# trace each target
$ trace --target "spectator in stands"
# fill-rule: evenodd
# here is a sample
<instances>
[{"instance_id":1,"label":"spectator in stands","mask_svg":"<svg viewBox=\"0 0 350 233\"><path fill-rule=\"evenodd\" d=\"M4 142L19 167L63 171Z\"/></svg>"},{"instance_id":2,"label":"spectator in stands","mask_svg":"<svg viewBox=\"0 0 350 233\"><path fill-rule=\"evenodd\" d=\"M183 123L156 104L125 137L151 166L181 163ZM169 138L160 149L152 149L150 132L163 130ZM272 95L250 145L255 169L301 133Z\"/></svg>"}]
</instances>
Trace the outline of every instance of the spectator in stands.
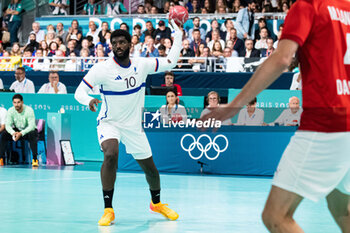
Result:
<instances>
[{"instance_id":1,"label":"spectator in stands","mask_svg":"<svg viewBox=\"0 0 350 233\"><path fill-rule=\"evenodd\" d=\"M211 53L212 56L214 57L218 57L223 56L223 48L220 42L219 41L215 41L212 48Z\"/></svg>"},{"instance_id":2,"label":"spectator in stands","mask_svg":"<svg viewBox=\"0 0 350 233\"><path fill-rule=\"evenodd\" d=\"M108 22L104 22L106 21L102 22L101 30L99 31L98 36L100 42L104 44L106 44L106 41L105 36L107 32L110 32L109 27L109 26Z\"/></svg>"},{"instance_id":3,"label":"spectator in stands","mask_svg":"<svg viewBox=\"0 0 350 233\"><path fill-rule=\"evenodd\" d=\"M33 156L32 167L38 167L37 152L37 133L35 121L35 116L34 112L32 108L28 106L23 104L23 97L19 94L15 94L12 99L13 103L13 107L9 108L6 118L5 130L1 138L0 149L0 156L1 160L3 160L8 142L13 141L17 141L22 138L29 141L30 147L32 151Z\"/></svg>"},{"instance_id":4,"label":"spectator in stands","mask_svg":"<svg viewBox=\"0 0 350 233\"><path fill-rule=\"evenodd\" d=\"M237 36L237 30L234 28L233 27L230 31L230 40L232 41L233 45L233 47L230 46L231 49L237 51L238 54L243 53L244 53L245 47L243 40L239 39Z\"/></svg>"},{"instance_id":5,"label":"spectator in stands","mask_svg":"<svg viewBox=\"0 0 350 233\"><path fill-rule=\"evenodd\" d=\"M201 39L201 34L199 29L194 29L192 32L192 37L193 39L191 43L190 44L190 48L196 53L198 50L198 46L199 48L200 44L202 44L206 46L205 40Z\"/></svg>"},{"instance_id":6,"label":"spectator in stands","mask_svg":"<svg viewBox=\"0 0 350 233\"><path fill-rule=\"evenodd\" d=\"M50 8L52 12L51 11L52 15L68 15L67 10L69 10L69 0L50 0L49 3Z\"/></svg>"},{"instance_id":7,"label":"spectator in stands","mask_svg":"<svg viewBox=\"0 0 350 233\"><path fill-rule=\"evenodd\" d=\"M206 45L210 48L211 52L213 50L213 46L215 42L219 42L220 43L222 48L226 47L225 46L225 40L224 42L221 38L220 40L220 34L218 30L213 30L212 33L212 37L211 35L212 40Z\"/></svg>"},{"instance_id":8,"label":"spectator in stands","mask_svg":"<svg viewBox=\"0 0 350 233\"><path fill-rule=\"evenodd\" d=\"M151 2L148 0L144 2L145 6L144 4L145 8L145 13L147 14L151 14L151 9L153 2L152 0L151 0L152 2Z\"/></svg>"},{"instance_id":9,"label":"spectator in stands","mask_svg":"<svg viewBox=\"0 0 350 233\"><path fill-rule=\"evenodd\" d=\"M187 119L187 113L185 107L179 104L179 100L177 94L175 90L168 90L166 94L166 105L161 106L160 111L162 121L164 124L168 124L171 122L175 122L184 121L184 123Z\"/></svg>"},{"instance_id":10,"label":"spectator in stands","mask_svg":"<svg viewBox=\"0 0 350 233\"><path fill-rule=\"evenodd\" d=\"M300 125L300 119L302 111L302 108L300 108L300 101L298 97L294 96L289 99L289 108L284 110L283 111L280 115L273 123L269 124L270 125L275 125L292 126L296 126Z\"/></svg>"},{"instance_id":11,"label":"spectator in stands","mask_svg":"<svg viewBox=\"0 0 350 233\"><path fill-rule=\"evenodd\" d=\"M154 44L154 40L151 36L150 38L148 38L147 42L147 46L146 50L145 50L141 53L141 57L159 57L159 53L157 48L155 48Z\"/></svg>"},{"instance_id":12,"label":"spectator in stands","mask_svg":"<svg viewBox=\"0 0 350 233\"><path fill-rule=\"evenodd\" d=\"M156 30L155 30L151 21L147 21L146 24L146 29L143 34L144 34L145 38L148 35L150 35L154 40L156 35Z\"/></svg>"},{"instance_id":13,"label":"spectator in stands","mask_svg":"<svg viewBox=\"0 0 350 233\"><path fill-rule=\"evenodd\" d=\"M167 55L165 52L166 49L164 45L162 43L158 48L159 57L166 57Z\"/></svg>"},{"instance_id":14,"label":"spectator in stands","mask_svg":"<svg viewBox=\"0 0 350 233\"><path fill-rule=\"evenodd\" d=\"M126 23L122 23L121 22L120 27L119 29L124 30L128 32L129 32L129 27Z\"/></svg>"},{"instance_id":15,"label":"spectator in stands","mask_svg":"<svg viewBox=\"0 0 350 233\"><path fill-rule=\"evenodd\" d=\"M209 113L210 112L209 108L214 108L219 107L220 103L220 97L218 93L214 91L212 91L208 93L206 100L208 104L208 105L201 113L200 117ZM224 121L223 120L222 125L232 125L231 119L228 119Z\"/></svg>"},{"instance_id":16,"label":"spectator in stands","mask_svg":"<svg viewBox=\"0 0 350 233\"><path fill-rule=\"evenodd\" d=\"M12 66L17 67L17 66L21 66L21 53L20 46L18 42L15 42L12 47L10 55L11 55L11 62Z\"/></svg>"},{"instance_id":17,"label":"spectator in stands","mask_svg":"<svg viewBox=\"0 0 350 233\"><path fill-rule=\"evenodd\" d=\"M111 0L106 4L105 13L108 16L116 16L122 14L126 14L127 12L127 10L123 4L124 3L120 0Z\"/></svg>"},{"instance_id":18,"label":"spectator in stands","mask_svg":"<svg viewBox=\"0 0 350 233\"><path fill-rule=\"evenodd\" d=\"M168 54L172 46L172 40L167 38L165 39L164 40L164 45L166 48L165 53Z\"/></svg>"},{"instance_id":19,"label":"spectator in stands","mask_svg":"<svg viewBox=\"0 0 350 233\"><path fill-rule=\"evenodd\" d=\"M228 10L226 1L222 0L218 0L216 1L215 12L213 13L228 13ZM221 7L224 10L220 10Z\"/></svg>"},{"instance_id":20,"label":"spectator in stands","mask_svg":"<svg viewBox=\"0 0 350 233\"><path fill-rule=\"evenodd\" d=\"M103 50L104 49L98 49L97 48L95 57L98 58L95 62L96 63L102 62L106 60L105 58L105 54Z\"/></svg>"},{"instance_id":21,"label":"spectator in stands","mask_svg":"<svg viewBox=\"0 0 350 233\"><path fill-rule=\"evenodd\" d=\"M243 8L242 4L241 6L241 1L239 0L234 0L233 6L232 9L232 13L238 13L241 8Z\"/></svg>"},{"instance_id":22,"label":"spectator in stands","mask_svg":"<svg viewBox=\"0 0 350 233\"><path fill-rule=\"evenodd\" d=\"M261 56L264 57L269 57L274 51L275 50L273 46L274 42L272 38L268 38L267 41L267 49L262 49L261 52Z\"/></svg>"},{"instance_id":23,"label":"spectator in stands","mask_svg":"<svg viewBox=\"0 0 350 233\"><path fill-rule=\"evenodd\" d=\"M50 46L51 42L55 41L56 34L54 30L51 30L47 32L46 39L47 44L49 44Z\"/></svg>"},{"instance_id":24,"label":"spectator in stands","mask_svg":"<svg viewBox=\"0 0 350 233\"><path fill-rule=\"evenodd\" d=\"M14 65L12 65L10 55L10 53L6 51L4 51L3 56L3 57L7 57L3 59L2 59L0 63L0 71L13 71L14 69Z\"/></svg>"},{"instance_id":25,"label":"spectator in stands","mask_svg":"<svg viewBox=\"0 0 350 233\"><path fill-rule=\"evenodd\" d=\"M268 32L266 27L260 30L260 40L258 40L255 44L255 48L260 50L263 49L267 49L268 46L267 45Z\"/></svg>"},{"instance_id":26,"label":"spectator in stands","mask_svg":"<svg viewBox=\"0 0 350 233\"><path fill-rule=\"evenodd\" d=\"M63 83L59 82L59 75L57 71L51 71L49 74L49 79L48 77L49 82L44 84L39 90L38 93L45 94L67 94L66 86Z\"/></svg>"},{"instance_id":27,"label":"spectator in stands","mask_svg":"<svg viewBox=\"0 0 350 233\"><path fill-rule=\"evenodd\" d=\"M137 14L145 14L145 9L144 5L138 5L137 10Z\"/></svg>"},{"instance_id":28,"label":"spectator in stands","mask_svg":"<svg viewBox=\"0 0 350 233\"><path fill-rule=\"evenodd\" d=\"M33 57L33 52L29 49L31 48L26 48L23 53L22 59L22 63L23 67L27 70L25 71L31 71L33 68L33 63L35 59L31 58Z\"/></svg>"},{"instance_id":29,"label":"spectator in stands","mask_svg":"<svg viewBox=\"0 0 350 233\"><path fill-rule=\"evenodd\" d=\"M245 44L245 49L240 55L240 57L250 58L253 57L260 57L260 51L254 48L253 45L253 40L251 39L246 39Z\"/></svg>"},{"instance_id":30,"label":"spectator in stands","mask_svg":"<svg viewBox=\"0 0 350 233\"><path fill-rule=\"evenodd\" d=\"M284 13L288 14L289 10L289 6L287 2L283 2L282 5L282 9Z\"/></svg>"},{"instance_id":31,"label":"spectator in stands","mask_svg":"<svg viewBox=\"0 0 350 233\"><path fill-rule=\"evenodd\" d=\"M152 6L151 9L150 15L151 14L158 14L158 8L156 6Z\"/></svg>"},{"instance_id":32,"label":"spectator in stands","mask_svg":"<svg viewBox=\"0 0 350 233\"><path fill-rule=\"evenodd\" d=\"M8 6L6 12L5 10L4 16L9 16L8 31L9 29L10 35L10 41L11 45L16 42L18 42L18 38L17 36L18 30L21 25L22 20L20 14L22 11L22 5L20 0L11 0L11 2Z\"/></svg>"},{"instance_id":33,"label":"spectator in stands","mask_svg":"<svg viewBox=\"0 0 350 233\"><path fill-rule=\"evenodd\" d=\"M192 6L190 7L192 8L190 12L189 10L189 13L199 14L201 13L199 5L199 2L196 0L192 0L192 4L190 1L189 4L190 2Z\"/></svg>"},{"instance_id":34,"label":"spectator in stands","mask_svg":"<svg viewBox=\"0 0 350 233\"><path fill-rule=\"evenodd\" d=\"M74 51L70 53L69 56L70 59L66 62L65 71L81 71L81 67L80 63L78 63L76 58L77 56L75 52Z\"/></svg>"},{"instance_id":35,"label":"spectator in stands","mask_svg":"<svg viewBox=\"0 0 350 233\"><path fill-rule=\"evenodd\" d=\"M87 2L84 6L84 8L82 12L83 15L97 15L101 14L100 4L99 6L99 4L95 4L95 0L88 0L88 4Z\"/></svg>"},{"instance_id":36,"label":"spectator in stands","mask_svg":"<svg viewBox=\"0 0 350 233\"><path fill-rule=\"evenodd\" d=\"M48 71L49 69L50 63L49 59L44 58L43 55L43 50L39 48L36 52L35 54L35 58L36 58L33 63L33 69L36 71Z\"/></svg>"},{"instance_id":37,"label":"spectator in stands","mask_svg":"<svg viewBox=\"0 0 350 233\"><path fill-rule=\"evenodd\" d=\"M144 42L144 38L142 38L143 36L141 29L141 26L138 24L136 24L133 28L132 36L133 35L139 36L138 37L140 41L140 42Z\"/></svg>"},{"instance_id":38,"label":"spectator in stands","mask_svg":"<svg viewBox=\"0 0 350 233\"><path fill-rule=\"evenodd\" d=\"M67 41L66 40L68 33L68 32L64 30L64 26L63 23L59 22L58 24L57 22L56 29L56 36L61 37L63 41L63 44L67 45L66 44Z\"/></svg>"},{"instance_id":39,"label":"spectator in stands","mask_svg":"<svg viewBox=\"0 0 350 233\"><path fill-rule=\"evenodd\" d=\"M49 47L46 42L47 41L43 40L39 43L39 49L42 49L43 51L43 56L46 57L48 55L49 51Z\"/></svg>"},{"instance_id":40,"label":"spectator in stands","mask_svg":"<svg viewBox=\"0 0 350 233\"><path fill-rule=\"evenodd\" d=\"M33 52L37 50L40 46L38 42L36 40L36 34L34 33L30 33L29 38L29 42L26 46L25 49L28 48Z\"/></svg>"},{"instance_id":41,"label":"spectator in stands","mask_svg":"<svg viewBox=\"0 0 350 233\"><path fill-rule=\"evenodd\" d=\"M93 44L96 45L99 40L99 30L98 32L97 27L94 21L90 21L89 24L89 32L85 35L88 36L92 36L93 38Z\"/></svg>"},{"instance_id":42,"label":"spectator in stands","mask_svg":"<svg viewBox=\"0 0 350 233\"><path fill-rule=\"evenodd\" d=\"M58 44L54 41L52 41L49 45L49 52L47 56L50 57L54 56L55 55L57 50L58 50Z\"/></svg>"},{"instance_id":43,"label":"spectator in stands","mask_svg":"<svg viewBox=\"0 0 350 233\"><path fill-rule=\"evenodd\" d=\"M35 33L36 37L36 41L40 43L41 41L45 40L45 32L42 30L40 30L40 24L37 22L33 22L32 25L32 31L29 33ZM28 41L29 43L29 39L28 37Z\"/></svg>"},{"instance_id":44,"label":"spectator in stands","mask_svg":"<svg viewBox=\"0 0 350 233\"><path fill-rule=\"evenodd\" d=\"M273 47L276 49L278 45L278 43L282 34L283 29L284 25L285 24L281 24L279 27L279 30L277 34L277 39L274 43Z\"/></svg>"},{"instance_id":45,"label":"spectator in stands","mask_svg":"<svg viewBox=\"0 0 350 233\"><path fill-rule=\"evenodd\" d=\"M220 30L220 26L217 20L215 19L213 19L211 23L211 29L206 35L206 42L208 45L210 41L213 40L212 36L214 31L217 31L219 33L219 37L221 40L225 39L225 35L223 31Z\"/></svg>"},{"instance_id":46,"label":"spectator in stands","mask_svg":"<svg viewBox=\"0 0 350 233\"><path fill-rule=\"evenodd\" d=\"M249 2L247 7L239 10L236 20L236 24L237 34L238 38L243 39L252 39L254 40L255 31L254 18L254 13L256 6L256 2L253 0Z\"/></svg>"},{"instance_id":47,"label":"spectator in stands","mask_svg":"<svg viewBox=\"0 0 350 233\"><path fill-rule=\"evenodd\" d=\"M82 32L79 28L79 24L77 20L72 20L71 26L68 31L68 34L66 40L67 41L71 40L69 39L74 39L78 41L78 43L79 45L82 39Z\"/></svg>"},{"instance_id":48,"label":"spectator in stands","mask_svg":"<svg viewBox=\"0 0 350 233\"><path fill-rule=\"evenodd\" d=\"M141 53L141 46L142 46L140 42L139 41L139 37L137 35L133 35L131 40L132 48L130 51L131 56L134 57L139 57Z\"/></svg>"},{"instance_id":49,"label":"spectator in stands","mask_svg":"<svg viewBox=\"0 0 350 233\"><path fill-rule=\"evenodd\" d=\"M260 32L261 34L261 29L264 28L266 28L268 33L268 37L272 36L271 35L271 34L267 27L266 19L264 18L259 18L258 23L258 28L259 29L255 30L255 34L254 38L256 42L257 41L261 39Z\"/></svg>"},{"instance_id":50,"label":"spectator in stands","mask_svg":"<svg viewBox=\"0 0 350 233\"><path fill-rule=\"evenodd\" d=\"M62 37L57 36L55 39L55 41L58 45L58 49L64 52L64 54L67 50L66 46L63 44L63 40Z\"/></svg>"},{"instance_id":51,"label":"spectator in stands","mask_svg":"<svg viewBox=\"0 0 350 233\"><path fill-rule=\"evenodd\" d=\"M214 13L215 10L213 6L212 1L208 0L205 0L203 4L203 7L201 8L207 9L207 13Z\"/></svg>"},{"instance_id":52,"label":"spectator in stands","mask_svg":"<svg viewBox=\"0 0 350 233\"><path fill-rule=\"evenodd\" d=\"M165 84L160 85L163 87L173 87L175 88L177 92L177 96L182 96L182 90L180 85L178 84L173 83L175 82L175 76L173 72L167 71L169 72L165 72L165 74L164 78Z\"/></svg>"},{"instance_id":53,"label":"spectator in stands","mask_svg":"<svg viewBox=\"0 0 350 233\"><path fill-rule=\"evenodd\" d=\"M65 63L66 61L65 56L63 52L64 51L62 51L58 49L55 54L54 57L55 58L52 62L50 67L52 71L53 70L58 70L60 71L65 70Z\"/></svg>"},{"instance_id":54,"label":"spectator in stands","mask_svg":"<svg viewBox=\"0 0 350 233\"><path fill-rule=\"evenodd\" d=\"M263 125L264 121L264 112L263 110L256 107L257 99L256 97L246 105L248 106L239 111L238 120L236 124L237 125L257 126L259 126Z\"/></svg>"},{"instance_id":55,"label":"spectator in stands","mask_svg":"<svg viewBox=\"0 0 350 233\"><path fill-rule=\"evenodd\" d=\"M82 67L83 71L87 69L87 70L91 68L93 65L93 60L87 57L91 56L90 55L89 49L85 48L82 48L80 52L80 57L85 58L83 59L82 60Z\"/></svg>"},{"instance_id":56,"label":"spectator in stands","mask_svg":"<svg viewBox=\"0 0 350 233\"><path fill-rule=\"evenodd\" d=\"M15 77L16 81L12 83L9 89L12 90L13 90L17 93L35 93L35 90L34 83L30 80L25 77L25 69L22 67L18 67L15 72Z\"/></svg>"},{"instance_id":57,"label":"spectator in stands","mask_svg":"<svg viewBox=\"0 0 350 233\"><path fill-rule=\"evenodd\" d=\"M94 49L91 49L89 45L89 40L85 38L85 39L82 40L81 47L82 47L81 50L83 49L87 49L89 52L88 56L93 55L94 53Z\"/></svg>"},{"instance_id":58,"label":"spectator in stands","mask_svg":"<svg viewBox=\"0 0 350 233\"><path fill-rule=\"evenodd\" d=\"M188 31L189 39L191 43L194 39L194 34L193 32L198 30L199 32L200 37L201 41L205 41L206 32L205 32L204 28L201 28L200 25L200 18L198 17L194 17L192 21L193 21L193 27L190 29ZM198 41L200 39L197 39L197 43Z\"/></svg>"},{"instance_id":59,"label":"spectator in stands","mask_svg":"<svg viewBox=\"0 0 350 233\"><path fill-rule=\"evenodd\" d=\"M185 39L182 43L183 48L180 53L181 57L195 57L195 53L194 52L190 47L190 45L189 40ZM183 59L182 58L181 63L186 63L184 64L186 65L179 64L179 66L177 67L184 69L188 69L192 68L192 65L190 64L191 65L185 64L190 62L189 61L188 59Z\"/></svg>"},{"instance_id":60,"label":"spectator in stands","mask_svg":"<svg viewBox=\"0 0 350 233\"><path fill-rule=\"evenodd\" d=\"M156 29L155 33L155 37L158 41L163 38L169 38L170 40L171 36L171 31L169 27L165 26L165 22L162 20L160 20L158 24L158 29Z\"/></svg>"},{"instance_id":61,"label":"spectator in stands","mask_svg":"<svg viewBox=\"0 0 350 233\"><path fill-rule=\"evenodd\" d=\"M234 25L232 20L230 19L226 19L224 25L225 25L226 31L224 32L224 36L225 35L223 40L226 41L230 39L231 37L231 30L234 29Z\"/></svg>"}]
</instances>

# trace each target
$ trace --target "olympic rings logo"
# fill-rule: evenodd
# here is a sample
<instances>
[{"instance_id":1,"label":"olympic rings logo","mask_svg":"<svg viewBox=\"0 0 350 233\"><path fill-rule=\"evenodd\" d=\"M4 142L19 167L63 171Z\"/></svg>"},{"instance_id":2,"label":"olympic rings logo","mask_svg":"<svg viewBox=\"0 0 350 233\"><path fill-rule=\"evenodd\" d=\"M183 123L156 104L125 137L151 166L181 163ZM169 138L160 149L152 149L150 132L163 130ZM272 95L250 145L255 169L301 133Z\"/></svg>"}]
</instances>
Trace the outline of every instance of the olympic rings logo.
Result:
<instances>
[{"instance_id":1,"label":"olympic rings logo","mask_svg":"<svg viewBox=\"0 0 350 233\"><path fill-rule=\"evenodd\" d=\"M197 140L196 140L194 136L190 134L185 134L181 139L180 143L183 150L187 152L192 159L196 160L200 159L203 155L204 154L206 158L210 160L214 160L218 158L218 156L228 148L229 142L228 144L228 139L223 135L222 134L215 136L213 140L212 141L211 137L206 134L203 134L199 136ZM222 150L216 142L217 138L223 138L225 141L225 146ZM187 147L189 148L185 148L183 144L184 139L188 137L189 137L194 141ZM216 151L216 155L213 157L208 155L207 153L212 147ZM201 138L206 138L210 141L207 145L203 146L200 142ZM201 152L200 155L196 156L196 157L192 155L192 151L197 147L200 152Z\"/></svg>"}]
</instances>

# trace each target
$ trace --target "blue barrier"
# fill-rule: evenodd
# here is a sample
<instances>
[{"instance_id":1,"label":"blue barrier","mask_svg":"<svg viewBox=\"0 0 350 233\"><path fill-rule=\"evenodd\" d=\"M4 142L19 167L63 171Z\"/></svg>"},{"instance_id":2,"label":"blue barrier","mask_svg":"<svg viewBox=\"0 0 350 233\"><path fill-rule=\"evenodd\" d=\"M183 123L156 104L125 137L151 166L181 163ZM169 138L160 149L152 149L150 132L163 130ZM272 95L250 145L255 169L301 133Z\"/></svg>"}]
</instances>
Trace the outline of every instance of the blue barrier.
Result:
<instances>
[{"instance_id":1,"label":"blue barrier","mask_svg":"<svg viewBox=\"0 0 350 233\"><path fill-rule=\"evenodd\" d=\"M234 88L239 89L243 87L253 74L251 73L213 73L201 72L199 73L195 72L175 72L175 82L183 88L189 88L196 89L201 88L224 89ZM73 93L86 73L84 72L59 72L61 82L65 84L69 93ZM37 92L43 84L48 82L48 72L38 72L32 71L30 72L26 72L26 77L34 82ZM292 80L293 74L288 72L281 75L281 77L274 82L268 89L289 89ZM156 73L158 74L149 75L146 81L146 88L148 88L152 85L155 86L159 86L164 83L164 73ZM10 88L11 83L15 81L14 72L0 72L0 77L4 84L5 88Z\"/></svg>"}]
</instances>

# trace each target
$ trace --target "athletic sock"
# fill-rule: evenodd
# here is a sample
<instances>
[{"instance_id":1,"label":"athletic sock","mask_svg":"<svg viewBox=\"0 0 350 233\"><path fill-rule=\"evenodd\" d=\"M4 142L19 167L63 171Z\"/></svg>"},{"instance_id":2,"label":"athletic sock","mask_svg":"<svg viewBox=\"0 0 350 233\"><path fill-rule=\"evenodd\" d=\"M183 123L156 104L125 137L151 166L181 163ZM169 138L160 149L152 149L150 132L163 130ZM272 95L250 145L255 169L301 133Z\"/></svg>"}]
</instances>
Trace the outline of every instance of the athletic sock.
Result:
<instances>
[{"instance_id":1,"label":"athletic sock","mask_svg":"<svg viewBox=\"0 0 350 233\"><path fill-rule=\"evenodd\" d=\"M104 191L103 189L103 196L104 200L105 208L112 208L112 201L113 197L114 189L113 189L109 191Z\"/></svg>"},{"instance_id":2,"label":"athletic sock","mask_svg":"<svg viewBox=\"0 0 350 233\"><path fill-rule=\"evenodd\" d=\"M150 190L153 204L158 204L160 201L160 189L158 190Z\"/></svg>"}]
</instances>

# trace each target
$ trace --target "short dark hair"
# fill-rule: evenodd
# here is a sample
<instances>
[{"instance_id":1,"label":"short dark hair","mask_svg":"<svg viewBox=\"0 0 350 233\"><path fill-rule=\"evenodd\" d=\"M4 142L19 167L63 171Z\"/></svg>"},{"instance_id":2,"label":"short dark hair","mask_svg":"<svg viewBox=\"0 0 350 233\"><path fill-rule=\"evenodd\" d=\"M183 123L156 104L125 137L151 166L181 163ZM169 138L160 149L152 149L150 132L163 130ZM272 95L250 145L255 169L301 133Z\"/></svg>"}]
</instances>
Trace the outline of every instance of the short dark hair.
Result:
<instances>
[{"instance_id":1,"label":"short dark hair","mask_svg":"<svg viewBox=\"0 0 350 233\"><path fill-rule=\"evenodd\" d=\"M200 30L198 29L193 29L193 32L192 33L196 32L200 32Z\"/></svg>"},{"instance_id":2,"label":"short dark hair","mask_svg":"<svg viewBox=\"0 0 350 233\"><path fill-rule=\"evenodd\" d=\"M257 103L257 98L256 97L247 104L252 105L256 103Z\"/></svg>"},{"instance_id":3,"label":"short dark hair","mask_svg":"<svg viewBox=\"0 0 350 233\"><path fill-rule=\"evenodd\" d=\"M58 71L51 71L50 70L49 75L51 74L55 74L59 75ZM73 53L73 52L72 51L72 53Z\"/></svg>"},{"instance_id":4,"label":"short dark hair","mask_svg":"<svg viewBox=\"0 0 350 233\"><path fill-rule=\"evenodd\" d=\"M165 71L165 76L169 75L174 77L174 73L171 71L167 71L166 73Z\"/></svg>"},{"instance_id":5,"label":"short dark hair","mask_svg":"<svg viewBox=\"0 0 350 233\"><path fill-rule=\"evenodd\" d=\"M111 40L115 37L117 37L124 36L126 40L130 43L131 43L131 34L130 36L129 32L126 31L121 29L116 29L118 30L113 31L111 35Z\"/></svg>"},{"instance_id":6,"label":"short dark hair","mask_svg":"<svg viewBox=\"0 0 350 233\"><path fill-rule=\"evenodd\" d=\"M158 50L166 50L166 48L162 43L160 46L159 44Z\"/></svg>"},{"instance_id":7,"label":"short dark hair","mask_svg":"<svg viewBox=\"0 0 350 233\"><path fill-rule=\"evenodd\" d=\"M127 31L129 31L129 27L126 23L122 23L121 22L120 27L123 25L125 25L127 29Z\"/></svg>"},{"instance_id":8,"label":"short dark hair","mask_svg":"<svg viewBox=\"0 0 350 233\"><path fill-rule=\"evenodd\" d=\"M12 98L12 100L16 99L20 99L18 100L23 101L23 96L20 94L15 94ZM20 68L22 68L21 66Z\"/></svg>"},{"instance_id":9,"label":"short dark hair","mask_svg":"<svg viewBox=\"0 0 350 233\"><path fill-rule=\"evenodd\" d=\"M137 23L134 27L134 31L136 29L142 29L140 25L138 24Z\"/></svg>"},{"instance_id":10,"label":"short dark hair","mask_svg":"<svg viewBox=\"0 0 350 233\"><path fill-rule=\"evenodd\" d=\"M25 68L23 67L18 67L17 70L22 70L20 71L25 72Z\"/></svg>"}]
</instances>

